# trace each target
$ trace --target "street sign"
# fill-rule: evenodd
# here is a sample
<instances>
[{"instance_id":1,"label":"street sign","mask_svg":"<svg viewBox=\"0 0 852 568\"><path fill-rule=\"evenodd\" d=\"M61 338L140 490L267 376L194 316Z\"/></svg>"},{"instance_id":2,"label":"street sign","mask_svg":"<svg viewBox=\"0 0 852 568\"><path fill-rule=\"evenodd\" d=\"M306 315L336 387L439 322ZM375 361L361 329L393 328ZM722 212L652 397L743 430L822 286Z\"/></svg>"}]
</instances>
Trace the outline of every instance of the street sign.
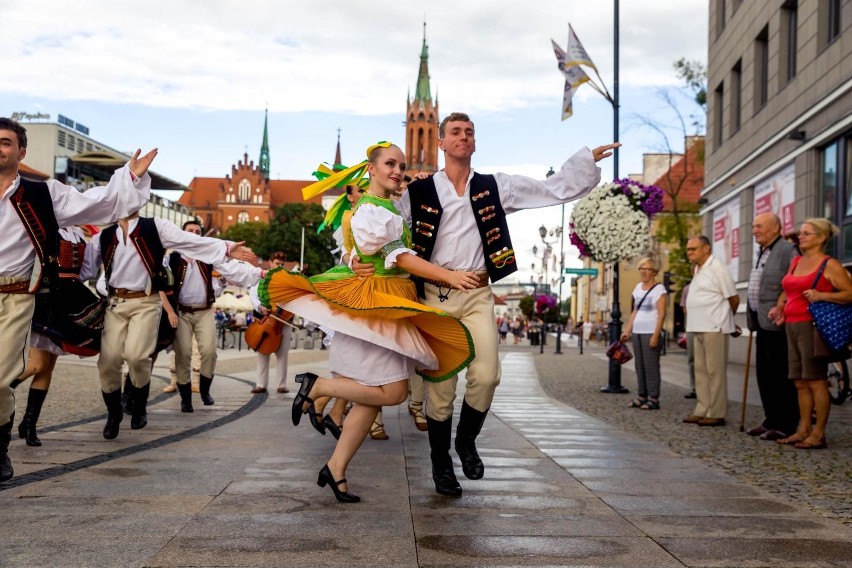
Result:
<instances>
[{"instance_id":1,"label":"street sign","mask_svg":"<svg viewBox=\"0 0 852 568\"><path fill-rule=\"evenodd\" d=\"M593 277L597 277L598 273L598 268L564 268L564 273L568 274L577 275L588 275Z\"/></svg>"}]
</instances>

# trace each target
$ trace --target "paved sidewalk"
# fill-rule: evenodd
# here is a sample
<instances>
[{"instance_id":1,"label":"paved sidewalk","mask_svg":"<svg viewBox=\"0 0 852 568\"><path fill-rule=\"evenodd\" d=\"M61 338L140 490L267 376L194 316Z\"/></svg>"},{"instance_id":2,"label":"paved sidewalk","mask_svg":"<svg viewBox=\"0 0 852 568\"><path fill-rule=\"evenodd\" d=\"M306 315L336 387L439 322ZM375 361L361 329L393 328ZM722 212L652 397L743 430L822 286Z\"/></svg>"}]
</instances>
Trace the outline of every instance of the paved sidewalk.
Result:
<instances>
[{"instance_id":1,"label":"paved sidewalk","mask_svg":"<svg viewBox=\"0 0 852 568\"><path fill-rule=\"evenodd\" d=\"M590 416L544 394L535 371L547 356L515 351L504 353L504 378L479 443L487 467L485 480L461 480L465 496L456 500L436 495L429 475L427 435L415 429L404 405L384 411L390 441L367 440L348 471L350 489L365 500L355 505L337 504L328 488L316 487L316 475L333 448L333 438L321 436L305 423L295 429L289 422L291 395L250 396L252 368L220 374L214 388L217 405L181 415L176 396L153 404L147 429L132 432L126 419L118 440L103 441L100 421L45 433L41 449L13 442L11 455L25 484L0 491L0 521L4 525L1 566L493 566L846 566L852 555L852 532L838 521L819 516L801 504L754 487L701 459L682 456L667 447ZM290 373L327 370L323 361L294 363ZM579 362L565 359L560 369ZM38 471L52 475L38 481Z\"/></svg>"}]
</instances>

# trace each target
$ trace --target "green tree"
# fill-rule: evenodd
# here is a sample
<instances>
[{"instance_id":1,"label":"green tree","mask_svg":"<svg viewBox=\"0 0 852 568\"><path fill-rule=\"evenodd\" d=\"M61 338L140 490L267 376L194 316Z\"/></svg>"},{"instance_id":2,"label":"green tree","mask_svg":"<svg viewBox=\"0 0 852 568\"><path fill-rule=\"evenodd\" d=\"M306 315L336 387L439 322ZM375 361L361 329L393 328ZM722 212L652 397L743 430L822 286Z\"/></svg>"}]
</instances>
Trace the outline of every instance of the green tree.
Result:
<instances>
[{"instance_id":1,"label":"green tree","mask_svg":"<svg viewBox=\"0 0 852 568\"><path fill-rule=\"evenodd\" d=\"M269 224L262 222L246 222L233 225L223 232L220 236L223 239L229 240L237 242L244 241L258 256L265 257L261 250L266 240L266 236L269 230Z\"/></svg>"},{"instance_id":2,"label":"green tree","mask_svg":"<svg viewBox=\"0 0 852 568\"><path fill-rule=\"evenodd\" d=\"M334 266L335 260L331 252L336 246L330 230L317 235L316 230L326 214L321 206L311 203L287 203L278 208L265 236L266 240L262 249L266 254L279 250L284 251L289 261L296 261L300 260L302 241L302 231L304 227L304 272L309 275L321 273Z\"/></svg>"}]
</instances>

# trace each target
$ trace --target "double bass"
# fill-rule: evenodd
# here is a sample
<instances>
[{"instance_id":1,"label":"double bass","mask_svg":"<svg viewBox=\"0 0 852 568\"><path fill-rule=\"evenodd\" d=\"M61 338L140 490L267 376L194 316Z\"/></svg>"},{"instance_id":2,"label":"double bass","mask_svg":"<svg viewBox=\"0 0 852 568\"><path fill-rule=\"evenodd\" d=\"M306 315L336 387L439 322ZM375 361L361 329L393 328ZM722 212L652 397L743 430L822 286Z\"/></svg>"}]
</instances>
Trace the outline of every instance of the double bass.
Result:
<instances>
[{"instance_id":1,"label":"double bass","mask_svg":"<svg viewBox=\"0 0 852 568\"><path fill-rule=\"evenodd\" d=\"M288 321L294 317L292 313L287 312L280 307L276 307L274 312L270 312L265 316L259 320L252 322L246 329L244 333L244 338L248 347L262 354L271 354L277 351L281 343L284 325L295 327Z\"/></svg>"}]
</instances>

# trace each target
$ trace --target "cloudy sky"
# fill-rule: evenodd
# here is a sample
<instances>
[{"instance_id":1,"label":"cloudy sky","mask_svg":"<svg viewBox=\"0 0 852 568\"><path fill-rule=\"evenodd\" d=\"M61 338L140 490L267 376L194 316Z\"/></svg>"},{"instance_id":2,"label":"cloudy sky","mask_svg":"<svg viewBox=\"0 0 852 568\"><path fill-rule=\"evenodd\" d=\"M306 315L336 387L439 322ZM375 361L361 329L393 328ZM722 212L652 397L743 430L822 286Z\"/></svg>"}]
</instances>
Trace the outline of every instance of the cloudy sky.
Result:
<instances>
[{"instance_id":1,"label":"cloudy sky","mask_svg":"<svg viewBox=\"0 0 852 568\"><path fill-rule=\"evenodd\" d=\"M470 113L476 122L478 150L473 165L480 171L504 171L540 177L580 147L604 144L613 138L612 107L588 86L581 87L574 103L574 118L560 122L562 80L550 47L551 37L565 47L569 20L612 91L613 87L613 3L582 0L500 0L367 2L358 0L169 2L152 0L141 4L115 0L58 3L50 0L0 1L0 18L4 23L4 78L0 83L0 112L60 113L88 126L93 138L119 150L160 147L154 170L187 185L194 176L223 176L245 152L256 161L261 140L264 108L269 110L272 177L306 180L318 162L332 160L339 127L344 162L359 161L366 146L380 139L404 142L403 120L407 93L415 87L426 18L432 97L438 97L442 117L455 109ZM666 126L671 147L681 149L683 131L659 92L680 87L671 64L680 57L706 62L707 0L623 0L620 19L621 151L619 175L640 171L642 153L664 151L667 142L642 124L644 116ZM538 225L559 225L560 207L510 216L519 267L529 268ZM696 111L684 96L676 99L684 117ZM604 164L604 179L613 178L613 163Z\"/></svg>"}]
</instances>

